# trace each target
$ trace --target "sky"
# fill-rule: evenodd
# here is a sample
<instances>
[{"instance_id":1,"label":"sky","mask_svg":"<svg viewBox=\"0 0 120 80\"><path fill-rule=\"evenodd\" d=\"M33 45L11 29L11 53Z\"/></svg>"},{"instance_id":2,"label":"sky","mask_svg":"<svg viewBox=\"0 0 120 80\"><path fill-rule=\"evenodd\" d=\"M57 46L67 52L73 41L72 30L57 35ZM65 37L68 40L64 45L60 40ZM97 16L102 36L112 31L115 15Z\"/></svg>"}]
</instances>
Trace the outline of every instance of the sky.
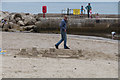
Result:
<instances>
[{"instance_id":1,"label":"sky","mask_svg":"<svg viewBox=\"0 0 120 80\"><path fill-rule=\"evenodd\" d=\"M119 2L120 0L0 0L0 1L5 2Z\"/></svg>"}]
</instances>

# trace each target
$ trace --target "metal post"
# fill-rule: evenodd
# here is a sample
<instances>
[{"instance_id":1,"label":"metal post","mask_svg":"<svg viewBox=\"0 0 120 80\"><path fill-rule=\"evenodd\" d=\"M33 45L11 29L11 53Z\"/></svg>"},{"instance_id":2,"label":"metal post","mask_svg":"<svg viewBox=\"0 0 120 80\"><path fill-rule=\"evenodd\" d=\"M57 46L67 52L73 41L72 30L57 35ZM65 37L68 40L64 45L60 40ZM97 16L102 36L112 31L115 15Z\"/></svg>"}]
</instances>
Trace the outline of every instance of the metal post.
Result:
<instances>
[{"instance_id":1,"label":"metal post","mask_svg":"<svg viewBox=\"0 0 120 80\"><path fill-rule=\"evenodd\" d=\"M67 15L69 15L69 8L67 8Z\"/></svg>"},{"instance_id":2,"label":"metal post","mask_svg":"<svg viewBox=\"0 0 120 80\"><path fill-rule=\"evenodd\" d=\"M45 13L43 13L43 18L45 18Z\"/></svg>"}]
</instances>

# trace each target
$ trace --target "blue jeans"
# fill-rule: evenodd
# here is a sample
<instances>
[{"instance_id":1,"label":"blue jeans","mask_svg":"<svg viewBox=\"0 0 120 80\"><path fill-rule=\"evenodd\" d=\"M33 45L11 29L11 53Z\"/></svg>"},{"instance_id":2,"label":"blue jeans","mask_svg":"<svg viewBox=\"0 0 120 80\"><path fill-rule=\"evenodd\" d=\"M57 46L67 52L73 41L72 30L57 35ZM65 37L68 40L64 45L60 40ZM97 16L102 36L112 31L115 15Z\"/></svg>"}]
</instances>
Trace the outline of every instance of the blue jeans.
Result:
<instances>
[{"instance_id":1,"label":"blue jeans","mask_svg":"<svg viewBox=\"0 0 120 80\"><path fill-rule=\"evenodd\" d=\"M68 47L66 45L67 39L67 35L65 34L68 34L64 31L61 31L61 40L55 45L59 46L64 40L64 48Z\"/></svg>"}]
</instances>

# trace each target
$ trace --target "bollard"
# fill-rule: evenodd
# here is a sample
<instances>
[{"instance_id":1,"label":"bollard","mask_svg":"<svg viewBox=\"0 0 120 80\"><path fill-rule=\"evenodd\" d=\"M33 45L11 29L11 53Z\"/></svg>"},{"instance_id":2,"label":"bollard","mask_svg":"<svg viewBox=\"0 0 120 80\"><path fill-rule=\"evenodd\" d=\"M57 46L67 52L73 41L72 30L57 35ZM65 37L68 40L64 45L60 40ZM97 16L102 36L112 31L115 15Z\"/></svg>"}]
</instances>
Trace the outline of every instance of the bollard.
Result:
<instances>
[{"instance_id":1,"label":"bollard","mask_svg":"<svg viewBox=\"0 0 120 80\"><path fill-rule=\"evenodd\" d=\"M67 8L67 15L69 15L69 8Z\"/></svg>"}]
</instances>

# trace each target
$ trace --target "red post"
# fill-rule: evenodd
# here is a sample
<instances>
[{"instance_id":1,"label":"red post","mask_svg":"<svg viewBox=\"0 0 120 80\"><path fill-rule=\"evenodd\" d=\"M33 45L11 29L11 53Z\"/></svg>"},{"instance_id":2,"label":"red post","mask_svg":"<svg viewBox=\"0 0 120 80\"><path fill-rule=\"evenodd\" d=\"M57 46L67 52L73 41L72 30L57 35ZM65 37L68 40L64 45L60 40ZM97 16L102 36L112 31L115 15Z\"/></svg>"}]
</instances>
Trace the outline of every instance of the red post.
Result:
<instances>
[{"instance_id":1,"label":"red post","mask_svg":"<svg viewBox=\"0 0 120 80\"><path fill-rule=\"evenodd\" d=\"M45 14L47 11L47 6L42 6L43 18L45 18Z\"/></svg>"},{"instance_id":2,"label":"red post","mask_svg":"<svg viewBox=\"0 0 120 80\"><path fill-rule=\"evenodd\" d=\"M43 13L43 18L45 18L45 13Z\"/></svg>"}]
</instances>

